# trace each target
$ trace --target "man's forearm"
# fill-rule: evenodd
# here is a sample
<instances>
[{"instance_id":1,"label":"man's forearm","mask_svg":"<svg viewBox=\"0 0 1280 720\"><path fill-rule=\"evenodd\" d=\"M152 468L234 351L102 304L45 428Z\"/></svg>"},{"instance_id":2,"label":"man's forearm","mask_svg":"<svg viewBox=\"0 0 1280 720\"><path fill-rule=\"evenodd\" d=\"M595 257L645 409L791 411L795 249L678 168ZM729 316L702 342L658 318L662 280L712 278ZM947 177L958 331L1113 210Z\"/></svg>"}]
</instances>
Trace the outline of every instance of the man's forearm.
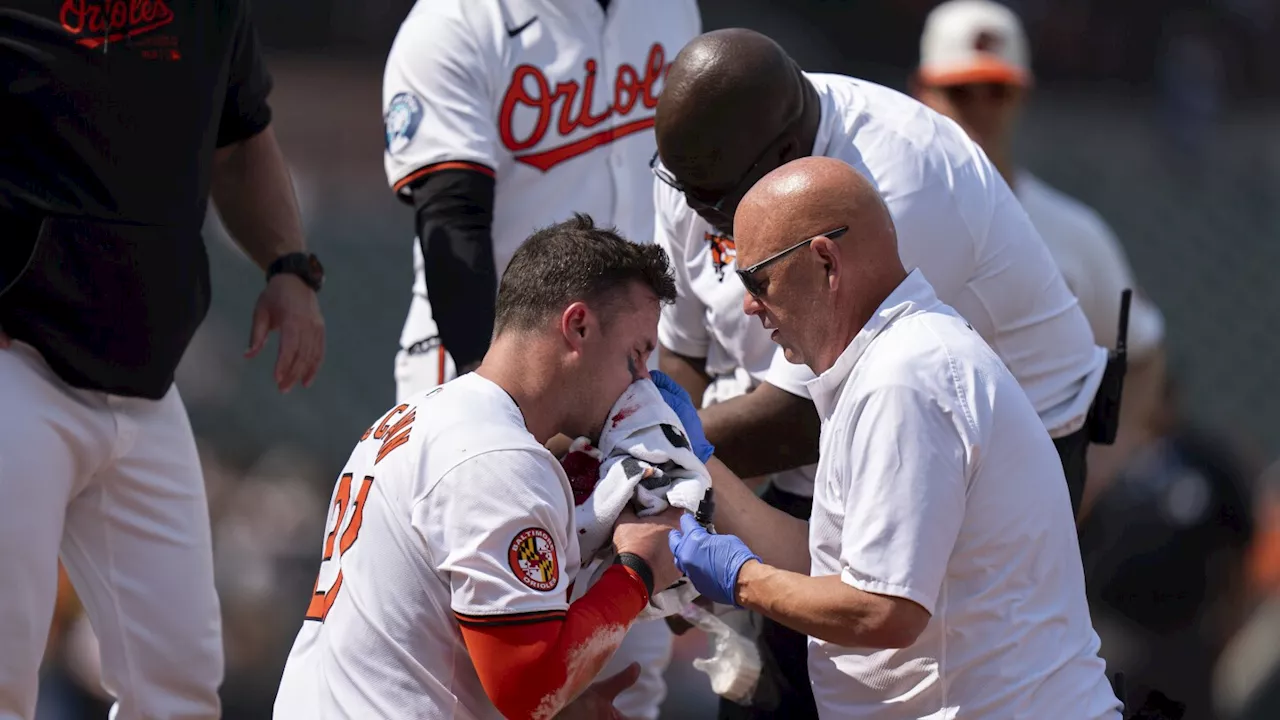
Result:
<instances>
[{"instance_id":1,"label":"man's forearm","mask_svg":"<svg viewBox=\"0 0 1280 720\"><path fill-rule=\"evenodd\" d=\"M212 176L211 193L219 215L233 239L264 272L272 262L284 255L305 250L305 242L300 215L290 174L272 127L268 127L261 132L247 139L218 150L215 154Z\"/></svg>"},{"instance_id":2,"label":"man's forearm","mask_svg":"<svg viewBox=\"0 0 1280 720\"><path fill-rule=\"evenodd\" d=\"M820 421L812 402L765 383L745 395L716 404L702 410L700 414L708 441L716 446L716 455L740 477L752 477L808 465L817 461Z\"/></svg>"},{"instance_id":3,"label":"man's forearm","mask_svg":"<svg viewBox=\"0 0 1280 720\"><path fill-rule=\"evenodd\" d=\"M498 278L491 235L495 190L494 178L476 170L446 169L429 174L412 189L416 210L416 227L424 259L424 279L442 344L454 360L460 373L472 369L483 357L490 343L495 319Z\"/></svg>"},{"instance_id":4,"label":"man's forearm","mask_svg":"<svg viewBox=\"0 0 1280 720\"><path fill-rule=\"evenodd\" d=\"M706 463L715 491L716 508L713 520L717 532L737 536L769 565L805 574L809 572L808 524L766 504L722 462L715 455Z\"/></svg>"},{"instance_id":5,"label":"man's forearm","mask_svg":"<svg viewBox=\"0 0 1280 720\"><path fill-rule=\"evenodd\" d=\"M659 369L678 383L690 396L694 407L701 407L705 391L711 381L705 370L705 358L691 358L674 352L664 346L659 346Z\"/></svg>"},{"instance_id":6,"label":"man's forearm","mask_svg":"<svg viewBox=\"0 0 1280 720\"><path fill-rule=\"evenodd\" d=\"M749 560L740 570L736 588L737 599L740 604L798 632L842 646L872 648L898 648L912 645L922 628L919 613L927 625L928 615L918 605L898 606L908 601L863 592L846 584L836 575L812 577Z\"/></svg>"}]
</instances>

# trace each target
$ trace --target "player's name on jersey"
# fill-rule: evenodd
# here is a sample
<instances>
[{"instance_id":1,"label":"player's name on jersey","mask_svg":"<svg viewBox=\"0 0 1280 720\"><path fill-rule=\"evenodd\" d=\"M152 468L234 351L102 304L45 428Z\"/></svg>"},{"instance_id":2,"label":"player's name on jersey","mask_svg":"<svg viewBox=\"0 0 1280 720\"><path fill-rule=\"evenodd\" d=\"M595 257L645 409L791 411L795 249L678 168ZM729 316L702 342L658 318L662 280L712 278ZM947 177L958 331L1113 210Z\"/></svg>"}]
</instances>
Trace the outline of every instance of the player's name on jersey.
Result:
<instances>
[{"instance_id":1,"label":"player's name on jersey","mask_svg":"<svg viewBox=\"0 0 1280 720\"><path fill-rule=\"evenodd\" d=\"M391 410L378 422L368 428L360 438L361 442L371 439L376 441L380 440L382 444L378 451L374 464L379 463L394 450L408 442L416 415L416 409L406 404L401 404Z\"/></svg>"}]
</instances>

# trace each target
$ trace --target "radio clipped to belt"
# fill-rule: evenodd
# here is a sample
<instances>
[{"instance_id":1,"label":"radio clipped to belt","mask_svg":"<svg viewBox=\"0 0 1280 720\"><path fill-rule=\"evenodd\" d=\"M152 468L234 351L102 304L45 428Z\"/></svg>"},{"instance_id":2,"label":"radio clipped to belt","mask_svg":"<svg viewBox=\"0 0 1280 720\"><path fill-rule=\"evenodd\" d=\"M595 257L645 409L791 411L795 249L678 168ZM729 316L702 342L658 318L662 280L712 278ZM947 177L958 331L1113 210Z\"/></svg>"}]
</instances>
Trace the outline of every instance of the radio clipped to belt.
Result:
<instances>
[{"instance_id":1,"label":"radio clipped to belt","mask_svg":"<svg viewBox=\"0 0 1280 720\"><path fill-rule=\"evenodd\" d=\"M1110 445L1114 443L1120 420L1121 399L1127 367L1127 336L1132 290L1127 288L1122 292L1116 348L1110 352L1101 383L1090 410L1088 421L1090 441L1095 444Z\"/></svg>"}]
</instances>

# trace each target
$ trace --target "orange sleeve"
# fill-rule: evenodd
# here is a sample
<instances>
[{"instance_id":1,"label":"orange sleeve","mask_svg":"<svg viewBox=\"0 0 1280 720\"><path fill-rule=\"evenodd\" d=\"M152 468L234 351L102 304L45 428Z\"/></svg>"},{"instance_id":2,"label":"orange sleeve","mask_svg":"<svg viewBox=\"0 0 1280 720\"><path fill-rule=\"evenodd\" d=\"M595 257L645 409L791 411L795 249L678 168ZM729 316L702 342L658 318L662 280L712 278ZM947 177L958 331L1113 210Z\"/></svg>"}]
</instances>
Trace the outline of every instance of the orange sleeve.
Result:
<instances>
[{"instance_id":1,"label":"orange sleeve","mask_svg":"<svg viewBox=\"0 0 1280 720\"><path fill-rule=\"evenodd\" d=\"M631 624L648 603L648 590L638 574L621 564L607 569L596 584L564 613L539 613L482 617L455 614L461 626L462 634L482 685L490 699L503 716L515 720L551 718L585 689L616 651Z\"/></svg>"}]
</instances>

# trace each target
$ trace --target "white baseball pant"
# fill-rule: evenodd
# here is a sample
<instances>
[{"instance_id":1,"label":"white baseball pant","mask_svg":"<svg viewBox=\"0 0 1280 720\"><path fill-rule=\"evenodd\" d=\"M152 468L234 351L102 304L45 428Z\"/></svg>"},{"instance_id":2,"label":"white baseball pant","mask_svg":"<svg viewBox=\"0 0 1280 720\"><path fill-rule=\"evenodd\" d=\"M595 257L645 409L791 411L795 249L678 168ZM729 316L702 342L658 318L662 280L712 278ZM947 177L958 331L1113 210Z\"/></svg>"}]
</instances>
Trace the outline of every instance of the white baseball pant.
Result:
<instances>
[{"instance_id":1,"label":"white baseball pant","mask_svg":"<svg viewBox=\"0 0 1280 720\"><path fill-rule=\"evenodd\" d=\"M213 578L210 522L202 474L190 424L176 387L158 402L72 388L60 380L32 347L15 341L8 350L0 350L0 534L0 701L0 720L31 720L35 712L39 670L52 617L57 586L57 561L60 555L99 641L104 687L117 698L110 716L116 720L168 719L211 720L221 716L217 690L223 678L221 622Z\"/></svg>"},{"instance_id":2,"label":"white baseball pant","mask_svg":"<svg viewBox=\"0 0 1280 720\"><path fill-rule=\"evenodd\" d=\"M634 720L656 720L667 692L664 675L671 658L673 637L664 620L650 620L635 624L613 657L600 674L602 679L623 670L632 662L639 662L642 672L636 683L618 696L614 704L623 715ZM430 309L425 299L415 293L402 337L402 347L395 359L395 374L397 403L403 402L409 397L442 384L456 377L456 365L438 340L437 327L430 314ZM655 351L650 360L651 369L656 369L657 355Z\"/></svg>"}]
</instances>

